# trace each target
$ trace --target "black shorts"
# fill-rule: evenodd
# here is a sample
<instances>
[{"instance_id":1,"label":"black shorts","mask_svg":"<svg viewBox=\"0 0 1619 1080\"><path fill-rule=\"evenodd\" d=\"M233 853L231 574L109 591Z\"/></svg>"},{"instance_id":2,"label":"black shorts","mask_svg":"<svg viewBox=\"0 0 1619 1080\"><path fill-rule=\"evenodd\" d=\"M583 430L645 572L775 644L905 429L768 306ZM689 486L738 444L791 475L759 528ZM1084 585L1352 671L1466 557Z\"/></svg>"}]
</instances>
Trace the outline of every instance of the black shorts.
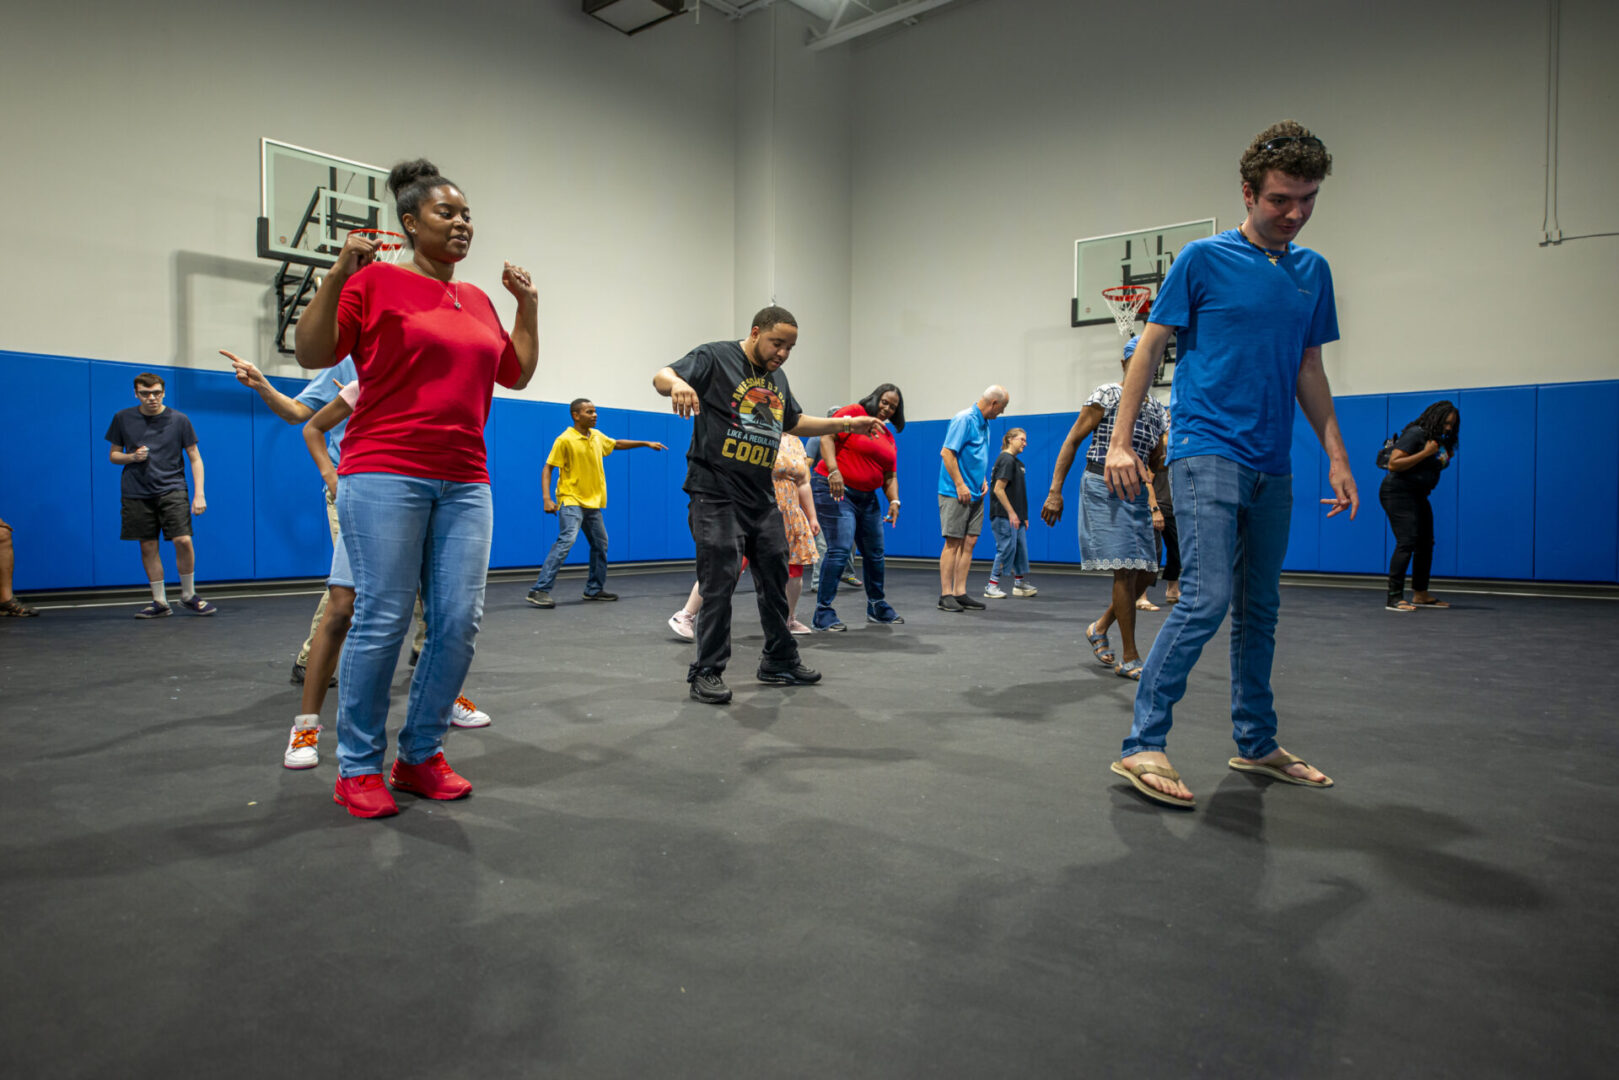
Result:
<instances>
[{"instance_id":1,"label":"black shorts","mask_svg":"<svg viewBox=\"0 0 1619 1080\"><path fill-rule=\"evenodd\" d=\"M186 490L176 489L149 498L123 498L122 503L122 519L121 540L157 540L160 528L163 537L171 541L192 535L190 500Z\"/></svg>"}]
</instances>

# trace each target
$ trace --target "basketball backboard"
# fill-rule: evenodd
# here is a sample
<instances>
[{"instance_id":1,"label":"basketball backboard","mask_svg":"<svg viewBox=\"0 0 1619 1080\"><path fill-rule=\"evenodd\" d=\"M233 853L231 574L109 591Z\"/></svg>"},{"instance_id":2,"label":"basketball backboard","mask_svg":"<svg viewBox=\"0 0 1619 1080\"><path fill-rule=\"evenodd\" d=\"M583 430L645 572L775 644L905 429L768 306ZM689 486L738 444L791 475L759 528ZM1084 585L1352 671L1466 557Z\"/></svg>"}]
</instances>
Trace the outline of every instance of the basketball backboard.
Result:
<instances>
[{"instance_id":1,"label":"basketball backboard","mask_svg":"<svg viewBox=\"0 0 1619 1080\"><path fill-rule=\"evenodd\" d=\"M1216 223L1214 217L1195 221L1083 239L1075 241L1075 288L1071 311L1071 326L1113 325L1114 319L1103 299L1102 290L1115 286L1143 286L1152 289L1154 298L1176 256L1185 245L1193 240L1214 235Z\"/></svg>"},{"instance_id":2,"label":"basketball backboard","mask_svg":"<svg viewBox=\"0 0 1619 1080\"><path fill-rule=\"evenodd\" d=\"M259 257L320 268L332 266L348 232L356 228L396 228L386 186L388 170L265 138L261 140L261 209L258 221L257 250Z\"/></svg>"}]
</instances>

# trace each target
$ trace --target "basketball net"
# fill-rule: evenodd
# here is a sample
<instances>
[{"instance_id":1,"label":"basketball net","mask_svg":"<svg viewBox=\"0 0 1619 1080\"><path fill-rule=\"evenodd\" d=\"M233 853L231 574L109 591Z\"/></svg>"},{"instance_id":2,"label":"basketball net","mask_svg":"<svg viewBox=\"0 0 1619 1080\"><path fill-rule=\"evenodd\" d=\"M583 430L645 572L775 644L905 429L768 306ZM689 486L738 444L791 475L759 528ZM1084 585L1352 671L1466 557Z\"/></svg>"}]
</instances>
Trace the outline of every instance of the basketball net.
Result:
<instances>
[{"instance_id":1,"label":"basketball net","mask_svg":"<svg viewBox=\"0 0 1619 1080\"><path fill-rule=\"evenodd\" d=\"M1138 332L1136 317L1151 299L1151 289L1144 286L1120 286L1103 289L1103 297L1116 322L1120 335L1127 339Z\"/></svg>"}]
</instances>

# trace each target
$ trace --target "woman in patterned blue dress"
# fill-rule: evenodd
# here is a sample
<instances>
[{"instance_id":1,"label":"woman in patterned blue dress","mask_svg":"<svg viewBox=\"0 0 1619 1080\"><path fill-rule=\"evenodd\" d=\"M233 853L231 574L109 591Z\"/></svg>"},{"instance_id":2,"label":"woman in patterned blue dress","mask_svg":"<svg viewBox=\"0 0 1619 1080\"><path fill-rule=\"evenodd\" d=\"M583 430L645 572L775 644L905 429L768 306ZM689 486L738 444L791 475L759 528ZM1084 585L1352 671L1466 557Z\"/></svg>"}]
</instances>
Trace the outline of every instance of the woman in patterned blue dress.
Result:
<instances>
[{"instance_id":1,"label":"woman in patterned blue dress","mask_svg":"<svg viewBox=\"0 0 1619 1080\"><path fill-rule=\"evenodd\" d=\"M1080 544L1083 570L1112 570L1114 579L1109 607L1085 632L1096 659L1122 677L1138 680L1144 663L1135 640L1136 602L1156 578L1155 521L1161 524L1160 512L1150 485L1144 485L1134 500L1122 500L1108 491L1102 469L1122 391L1121 383L1100 385L1085 402L1059 453L1049 494L1040 513L1047 525L1056 525L1063 512L1062 486L1083 441L1094 433L1087 454L1081 485ZM1164 407L1150 396L1144 403L1132 433L1132 445L1151 470L1162 469L1168 420ZM1121 655L1116 657L1108 640L1108 630L1116 622L1121 635ZM1123 350L1123 368L1127 370L1138 339L1132 337Z\"/></svg>"}]
</instances>

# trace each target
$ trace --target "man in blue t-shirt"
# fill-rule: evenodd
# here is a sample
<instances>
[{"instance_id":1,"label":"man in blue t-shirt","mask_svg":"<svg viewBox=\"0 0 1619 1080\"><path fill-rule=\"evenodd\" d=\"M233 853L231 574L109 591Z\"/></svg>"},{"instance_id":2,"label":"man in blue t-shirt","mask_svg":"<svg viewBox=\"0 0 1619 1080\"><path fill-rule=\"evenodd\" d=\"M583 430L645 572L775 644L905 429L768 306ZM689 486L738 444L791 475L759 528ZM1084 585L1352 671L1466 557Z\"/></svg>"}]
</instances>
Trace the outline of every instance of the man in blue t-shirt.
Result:
<instances>
[{"instance_id":1,"label":"man in blue t-shirt","mask_svg":"<svg viewBox=\"0 0 1619 1080\"><path fill-rule=\"evenodd\" d=\"M1311 215L1332 158L1321 141L1295 121L1282 121L1259 134L1241 158L1240 172L1247 215L1239 227L1183 247L1161 286L1136 353L1149 361L1129 367L1105 466L1106 482L1116 494L1132 498L1152 478L1130 445L1129 434L1172 330L1180 343L1170 403L1175 424L1169 448L1171 483L1177 507L1183 563L1180 602L1166 620L1147 658L1136 696L1133 727L1112 770L1156 802L1191 809L1194 799L1165 754L1173 706L1184 694L1190 669L1230 608L1233 731L1240 755L1229 760L1231 768L1302 786L1328 787L1332 780L1278 745L1270 679L1279 606L1279 577L1287 543L1292 503L1290 453L1295 398L1304 411L1329 458L1332 515L1358 511L1358 497L1321 358L1321 346L1339 338L1330 270L1324 258L1292 242Z\"/></svg>"},{"instance_id":2,"label":"man in blue t-shirt","mask_svg":"<svg viewBox=\"0 0 1619 1080\"><path fill-rule=\"evenodd\" d=\"M123 467L121 479L122 520L121 539L138 541L153 600L135 614L138 619L151 619L171 615L159 545L160 535L173 543L182 590L179 604L196 615L215 615L216 607L195 595L195 559L191 516L205 513L204 467L194 430L188 416L164 405L166 382L155 373L143 372L133 379L138 405L116 413L104 437L111 446L108 460ZM184 458L189 458L196 493L188 498Z\"/></svg>"},{"instance_id":3,"label":"man in blue t-shirt","mask_svg":"<svg viewBox=\"0 0 1619 1080\"><path fill-rule=\"evenodd\" d=\"M989 450L989 422L1003 413L1010 401L1006 388L993 384L984 390L976 404L956 414L947 430L941 452L938 493L943 548L940 558L941 593L937 607L945 611L981 610L986 606L968 594L966 584L974 545L982 530L984 498L988 490Z\"/></svg>"}]
</instances>

